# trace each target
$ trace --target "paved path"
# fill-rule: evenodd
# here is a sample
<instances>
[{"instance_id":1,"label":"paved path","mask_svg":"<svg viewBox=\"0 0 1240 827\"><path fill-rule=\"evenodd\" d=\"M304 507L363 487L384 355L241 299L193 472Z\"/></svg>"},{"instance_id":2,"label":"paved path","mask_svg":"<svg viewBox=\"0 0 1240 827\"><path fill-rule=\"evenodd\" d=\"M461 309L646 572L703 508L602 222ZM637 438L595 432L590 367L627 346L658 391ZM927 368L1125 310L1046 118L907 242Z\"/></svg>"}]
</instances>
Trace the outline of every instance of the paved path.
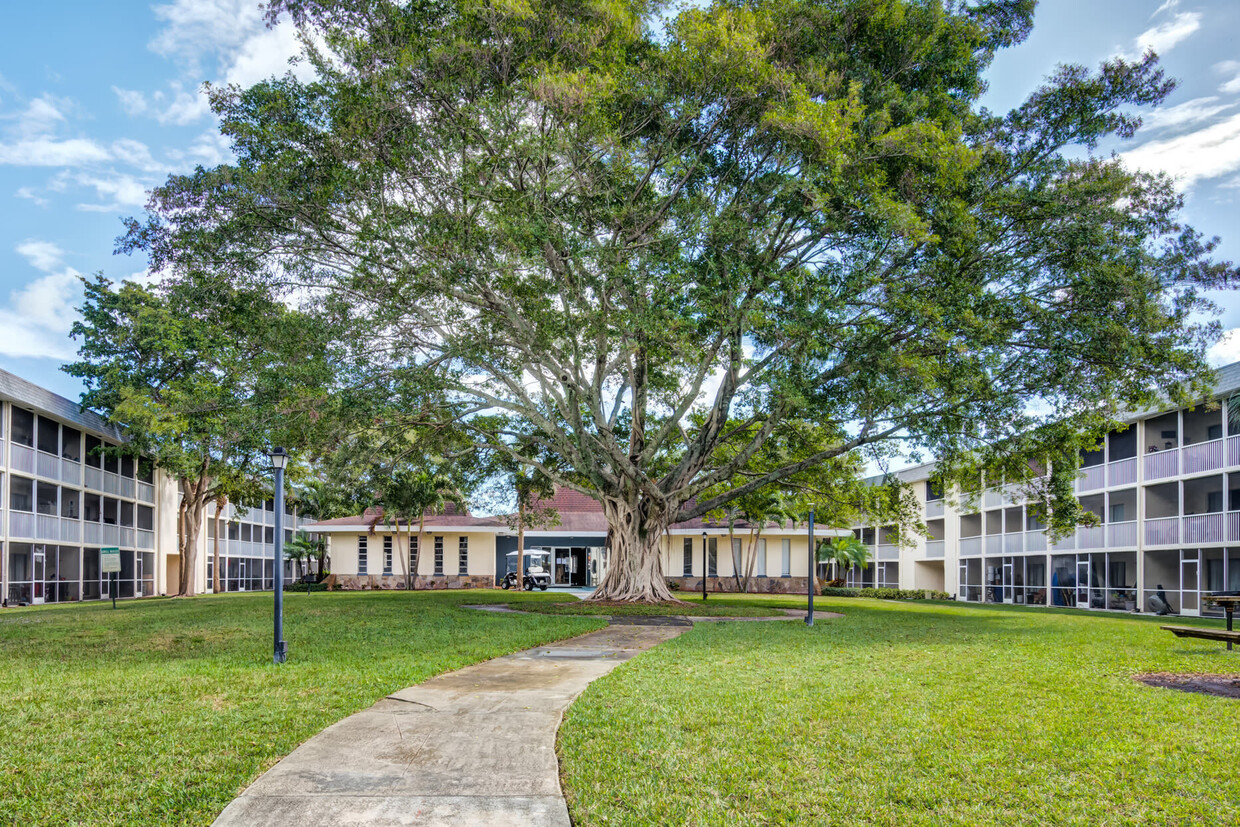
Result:
<instances>
[{"instance_id":1,"label":"paved path","mask_svg":"<svg viewBox=\"0 0 1240 827\"><path fill-rule=\"evenodd\" d=\"M554 739L564 711L589 683L635 655L686 630L690 624L652 625L621 623L587 635L473 665L400 691L316 734L263 775L228 806L214 823L218 827L321 827L351 825L492 825L496 827L569 827L570 821L560 787Z\"/></svg>"}]
</instances>

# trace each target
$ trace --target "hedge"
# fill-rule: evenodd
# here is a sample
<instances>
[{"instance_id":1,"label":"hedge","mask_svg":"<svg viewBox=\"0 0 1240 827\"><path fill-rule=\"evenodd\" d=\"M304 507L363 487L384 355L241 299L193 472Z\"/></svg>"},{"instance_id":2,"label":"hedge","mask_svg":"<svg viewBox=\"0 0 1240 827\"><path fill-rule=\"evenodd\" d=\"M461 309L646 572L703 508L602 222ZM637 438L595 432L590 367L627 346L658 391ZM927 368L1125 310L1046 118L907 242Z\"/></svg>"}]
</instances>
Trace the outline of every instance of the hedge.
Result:
<instances>
[{"instance_id":1,"label":"hedge","mask_svg":"<svg viewBox=\"0 0 1240 827\"><path fill-rule=\"evenodd\" d=\"M951 599L951 595L947 593L933 590L914 590L890 588L854 588L824 587L821 592L823 596L844 597L857 597L896 600L941 599Z\"/></svg>"}]
</instances>

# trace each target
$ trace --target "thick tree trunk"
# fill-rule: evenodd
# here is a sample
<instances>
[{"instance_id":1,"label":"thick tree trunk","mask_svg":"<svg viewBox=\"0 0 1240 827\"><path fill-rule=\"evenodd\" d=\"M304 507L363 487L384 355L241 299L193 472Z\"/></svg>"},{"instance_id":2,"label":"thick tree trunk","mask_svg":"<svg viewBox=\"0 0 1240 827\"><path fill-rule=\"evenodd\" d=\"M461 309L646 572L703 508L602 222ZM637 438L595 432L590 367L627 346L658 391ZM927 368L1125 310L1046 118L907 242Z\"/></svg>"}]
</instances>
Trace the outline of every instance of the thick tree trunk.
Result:
<instances>
[{"instance_id":1,"label":"thick tree trunk","mask_svg":"<svg viewBox=\"0 0 1240 827\"><path fill-rule=\"evenodd\" d=\"M192 596L196 594L196 560L198 548L197 542L202 523L205 506L197 490L199 486L185 481L181 481L183 530L180 539L180 564L178 596Z\"/></svg>"},{"instance_id":2,"label":"thick tree trunk","mask_svg":"<svg viewBox=\"0 0 1240 827\"><path fill-rule=\"evenodd\" d=\"M524 506L519 496L518 500L517 547L516 580L516 586L517 590L523 589L524 565L524 561L525 511Z\"/></svg>"},{"instance_id":3,"label":"thick tree trunk","mask_svg":"<svg viewBox=\"0 0 1240 827\"><path fill-rule=\"evenodd\" d=\"M589 599L598 600L654 603L676 600L666 583L662 569L661 539L670 520L667 514L652 510L646 501L633 506L623 502L605 500L602 505L609 524L609 551L607 568L598 587Z\"/></svg>"}]
</instances>

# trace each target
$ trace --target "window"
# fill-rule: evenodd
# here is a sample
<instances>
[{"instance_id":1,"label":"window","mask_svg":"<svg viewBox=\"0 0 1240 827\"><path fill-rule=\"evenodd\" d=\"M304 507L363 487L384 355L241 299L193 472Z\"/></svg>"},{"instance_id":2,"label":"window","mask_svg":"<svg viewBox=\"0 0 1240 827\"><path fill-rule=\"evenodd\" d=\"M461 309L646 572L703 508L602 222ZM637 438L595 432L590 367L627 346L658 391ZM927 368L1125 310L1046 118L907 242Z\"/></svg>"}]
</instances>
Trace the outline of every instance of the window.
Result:
<instances>
[{"instance_id":1,"label":"window","mask_svg":"<svg viewBox=\"0 0 1240 827\"><path fill-rule=\"evenodd\" d=\"M61 456L75 462L80 462L81 458L81 431L67 426L62 426L62 445Z\"/></svg>"},{"instance_id":2,"label":"window","mask_svg":"<svg viewBox=\"0 0 1240 827\"><path fill-rule=\"evenodd\" d=\"M1222 424L1217 424L1215 425L1209 425L1207 429L1207 440L1217 440L1222 438Z\"/></svg>"},{"instance_id":3,"label":"window","mask_svg":"<svg viewBox=\"0 0 1240 827\"><path fill-rule=\"evenodd\" d=\"M240 534L240 540L243 542L250 542L252 537L251 530L251 524L247 523L242 523L239 530Z\"/></svg>"},{"instance_id":4,"label":"window","mask_svg":"<svg viewBox=\"0 0 1240 827\"><path fill-rule=\"evenodd\" d=\"M392 568L393 559L392 538L389 534L383 537L383 575L390 575L393 573Z\"/></svg>"},{"instance_id":5,"label":"window","mask_svg":"<svg viewBox=\"0 0 1240 827\"><path fill-rule=\"evenodd\" d=\"M707 549L708 565L707 576L717 576L717 538L709 538L707 542Z\"/></svg>"},{"instance_id":6,"label":"window","mask_svg":"<svg viewBox=\"0 0 1240 827\"><path fill-rule=\"evenodd\" d=\"M734 574L743 574L742 567L742 540L735 538L732 541L732 562Z\"/></svg>"},{"instance_id":7,"label":"window","mask_svg":"<svg viewBox=\"0 0 1240 827\"><path fill-rule=\"evenodd\" d=\"M441 536L434 537L434 575L441 575L444 573L443 566L443 542L444 538Z\"/></svg>"},{"instance_id":8,"label":"window","mask_svg":"<svg viewBox=\"0 0 1240 827\"><path fill-rule=\"evenodd\" d=\"M409 570L415 577L417 574L418 539L415 535L409 538Z\"/></svg>"},{"instance_id":9,"label":"window","mask_svg":"<svg viewBox=\"0 0 1240 827\"><path fill-rule=\"evenodd\" d=\"M105 453L103 460L103 467L106 472L117 473L119 469L119 460L115 453ZM114 449L117 447L104 442L104 449Z\"/></svg>"},{"instance_id":10,"label":"window","mask_svg":"<svg viewBox=\"0 0 1240 827\"><path fill-rule=\"evenodd\" d=\"M95 468L102 468L102 458L101 451L102 443L99 438L87 433L85 440L85 465Z\"/></svg>"},{"instance_id":11,"label":"window","mask_svg":"<svg viewBox=\"0 0 1240 827\"><path fill-rule=\"evenodd\" d=\"M365 536L360 536L358 540L358 560L357 567L359 576L368 574L368 567L367 554L368 556L367 539Z\"/></svg>"},{"instance_id":12,"label":"window","mask_svg":"<svg viewBox=\"0 0 1240 827\"><path fill-rule=\"evenodd\" d=\"M766 543L766 539L759 539L757 542L757 550L756 573L757 577L767 577L766 562L766 556L767 552Z\"/></svg>"},{"instance_id":13,"label":"window","mask_svg":"<svg viewBox=\"0 0 1240 827\"><path fill-rule=\"evenodd\" d=\"M58 504L59 496L58 487L52 484L39 481L36 485L36 510L38 514L52 515L56 515L59 509Z\"/></svg>"},{"instance_id":14,"label":"window","mask_svg":"<svg viewBox=\"0 0 1240 827\"><path fill-rule=\"evenodd\" d=\"M133 527L135 518L134 511L134 507L133 503L125 501L120 501L120 525L126 527Z\"/></svg>"},{"instance_id":15,"label":"window","mask_svg":"<svg viewBox=\"0 0 1240 827\"><path fill-rule=\"evenodd\" d=\"M274 526L266 526L264 530L264 535L263 539L264 543L271 545L275 543Z\"/></svg>"},{"instance_id":16,"label":"window","mask_svg":"<svg viewBox=\"0 0 1240 827\"><path fill-rule=\"evenodd\" d=\"M683 567L682 572L685 577L690 577L692 573L693 537L685 537L683 541Z\"/></svg>"},{"instance_id":17,"label":"window","mask_svg":"<svg viewBox=\"0 0 1240 827\"><path fill-rule=\"evenodd\" d=\"M132 478L134 475L135 465L133 457L129 456L125 456L120 458L120 475L127 478Z\"/></svg>"},{"instance_id":18,"label":"window","mask_svg":"<svg viewBox=\"0 0 1240 827\"><path fill-rule=\"evenodd\" d=\"M1221 491L1211 491L1207 493L1207 513L1214 513L1223 511L1223 492Z\"/></svg>"},{"instance_id":19,"label":"window","mask_svg":"<svg viewBox=\"0 0 1240 827\"><path fill-rule=\"evenodd\" d=\"M14 443L30 447L34 447L34 416L32 412L14 407L12 411L11 432L11 439Z\"/></svg>"},{"instance_id":20,"label":"window","mask_svg":"<svg viewBox=\"0 0 1240 827\"><path fill-rule=\"evenodd\" d=\"M784 538L781 542L781 577L790 577L791 553L790 546L791 544L790 539Z\"/></svg>"},{"instance_id":21,"label":"window","mask_svg":"<svg viewBox=\"0 0 1240 827\"><path fill-rule=\"evenodd\" d=\"M228 522L227 539L230 541L234 541L238 540L239 524L234 521Z\"/></svg>"},{"instance_id":22,"label":"window","mask_svg":"<svg viewBox=\"0 0 1240 827\"><path fill-rule=\"evenodd\" d=\"M32 480L14 476L10 480L10 510L31 513L33 512L34 492Z\"/></svg>"},{"instance_id":23,"label":"window","mask_svg":"<svg viewBox=\"0 0 1240 827\"><path fill-rule=\"evenodd\" d=\"M59 455L60 443L59 424L55 421L42 416L38 416L37 444L38 450L53 455Z\"/></svg>"},{"instance_id":24,"label":"window","mask_svg":"<svg viewBox=\"0 0 1240 827\"><path fill-rule=\"evenodd\" d=\"M75 520L79 518L81 496L80 492L68 488L64 488L61 493L61 517Z\"/></svg>"},{"instance_id":25,"label":"window","mask_svg":"<svg viewBox=\"0 0 1240 827\"><path fill-rule=\"evenodd\" d=\"M151 484L154 480L154 469L153 462L149 459L145 457L139 457L137 467L137 477L139 481Z\"/></svg>"},{"instance_id":26,"label":"window","mask_svg":"<svg viewBox=\"0 0 1240 827\"><path fill-rule=\"evenodd\" d=\"M464 576L468 574L468 538L465 536L461 536L458 543L459 553L458 575Z\"/></svg>"}]
</instances>

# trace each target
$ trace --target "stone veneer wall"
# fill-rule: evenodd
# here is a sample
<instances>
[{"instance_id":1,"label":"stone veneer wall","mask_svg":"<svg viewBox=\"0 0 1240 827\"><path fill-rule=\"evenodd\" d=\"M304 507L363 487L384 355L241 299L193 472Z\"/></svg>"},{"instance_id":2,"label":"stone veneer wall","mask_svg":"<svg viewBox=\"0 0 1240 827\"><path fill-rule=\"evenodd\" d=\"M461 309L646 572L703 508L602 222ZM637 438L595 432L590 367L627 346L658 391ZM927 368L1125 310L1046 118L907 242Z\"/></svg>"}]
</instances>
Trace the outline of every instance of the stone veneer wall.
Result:
<instances>
[{"instance_id":1,"label":"stone veneer wall","mask_svg":"<svg viewBox=\"0 0 1240 827\"><path fill-rule=\"evenodd\" d=\"M406 578L402 575L345 575L331 574L326 580L329 590L364 590L368 589L383 590L404 590L406 586ZM459 589L472 588L496 588L493 579L490 575L434 575L416 577L415 590Z\"/></svg>"},{"instance_id":2,"label":"stone veneer wall","mask_svg":"<svg viewBox=\"0 0 1240 827\"><path fill-rule=\"evenodd\" d=\"M805 594L807 587L807 577L753 577L750 582L750 593L781 594ZM690 592L700 592L702 587L702 577L667 577L667 582L673 589ZM708 577L707 589L708 593L741 591L733 577Z\"/></svg>"}]
</instances>

